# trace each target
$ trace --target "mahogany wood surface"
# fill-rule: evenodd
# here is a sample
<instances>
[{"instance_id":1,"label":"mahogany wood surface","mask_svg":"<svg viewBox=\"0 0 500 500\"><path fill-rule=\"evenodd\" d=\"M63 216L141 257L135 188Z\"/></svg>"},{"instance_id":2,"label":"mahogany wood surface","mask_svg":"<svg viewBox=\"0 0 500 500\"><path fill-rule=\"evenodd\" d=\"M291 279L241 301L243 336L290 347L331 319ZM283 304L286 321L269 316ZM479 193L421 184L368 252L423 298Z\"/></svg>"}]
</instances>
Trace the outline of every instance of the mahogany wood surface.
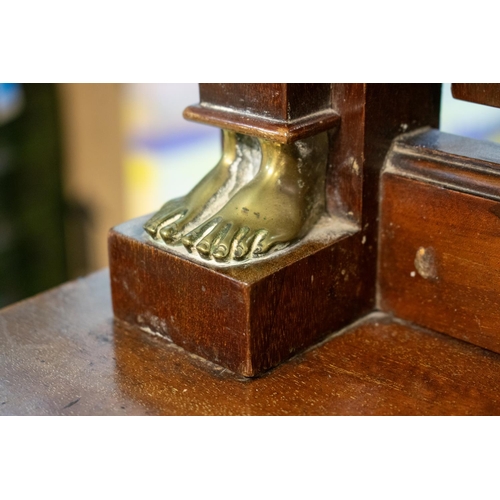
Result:
<instances>
[{"instance_id":1,"label":"mahogany wood surface","mask_svg":"<svg viewBox=\"0 0 500 500\"><path fill-rule=\"evenodd\" d=\"M109 239L110 263L114 313L117 318L166 337L190 351L243 375L255 376L289 358L322 338L333 330L338 330L367 312L362 296L363 291L362 282L355 278L359 267L362 246L360 234L353 234L354 226L346 226L351 231L335 233L326 240L322 238L301 243L286 252L264 259L234 266L214 267L213 263L191 260L144 236L144 217L127 222L111 230Z\"/></svg>"},{"instance_id":2,"label":"mahogany wood surface","mask_svg":"<svg viewBox=\"0 0 500 500\"><path fill-rule=\"evenodd\" d=\"M281 365L261 378L244 379L188 353L175 345L135 329L113 323L109 289L108 271L104 271L65 285L0 311L0 415L498 415L500 411L500 355L438 333L430 332L377 313L368 316L339 335Z\"/></svg>"},{"instance_id":3,"label":"mahogany wood surface","mask_svg":"<svg viewBox=\"0 0 500 500\"><path fill-rule=\"evenodd\" d=\"M500 84L496 83L452 83L452 96L458 99L485 105L496 107L500 107Z\"/></svg>"},{"instance_id":4,"label":"mahogany wood surface","mask_svg":"<svg viewBox=\"0 0 500 500\"><path fill-rule=\"evenodd\" d=\"M431 329L445 333L500 353L500 164L500 145L457 137L434 130L399 139L388 156L383 181L382 198L379 285L379 304L382 309Z\"/></svg>"}]
</instances>

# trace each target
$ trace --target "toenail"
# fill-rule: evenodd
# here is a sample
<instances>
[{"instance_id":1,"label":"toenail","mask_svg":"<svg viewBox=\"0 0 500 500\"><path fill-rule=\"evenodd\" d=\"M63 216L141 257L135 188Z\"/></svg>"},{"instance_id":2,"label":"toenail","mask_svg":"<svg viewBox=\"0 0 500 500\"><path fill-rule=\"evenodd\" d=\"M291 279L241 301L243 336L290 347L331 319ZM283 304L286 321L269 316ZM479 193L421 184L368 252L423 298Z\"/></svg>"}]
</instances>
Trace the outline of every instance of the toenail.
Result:
<instances>
[{"instance_id":1,"label":"toenail","mask_svg":"<svg viewBox=\"0 0 500 500\"><path fill-rule=\"evenodd\" d=\"M204 243L201 243L197 246L198 250L202 251L203 252L208 252L209 248L209 246L206 242L202 242Z\"/></svg>"},{"instance_id":2,"label":"toenail","mask_svg":"<svg viewBox=\"0 0 500 500\"><path fill-rule=\"evenodd\" d=\"M219 245L216 250L214 254L216 254L219 256L223 256L226 254L227 250L227 248L223 245Z\"/></svg>"},{"instance_id":3,"label":"toenail","mask_svg":"<svg viewBox=\"0 0 500 500\"><path fill-rule=\"evenodd\" d=\"M171 230L162 230L160 233L163 238L168 238L172 235L173 231Z\"/></svg>"}]
</instances>

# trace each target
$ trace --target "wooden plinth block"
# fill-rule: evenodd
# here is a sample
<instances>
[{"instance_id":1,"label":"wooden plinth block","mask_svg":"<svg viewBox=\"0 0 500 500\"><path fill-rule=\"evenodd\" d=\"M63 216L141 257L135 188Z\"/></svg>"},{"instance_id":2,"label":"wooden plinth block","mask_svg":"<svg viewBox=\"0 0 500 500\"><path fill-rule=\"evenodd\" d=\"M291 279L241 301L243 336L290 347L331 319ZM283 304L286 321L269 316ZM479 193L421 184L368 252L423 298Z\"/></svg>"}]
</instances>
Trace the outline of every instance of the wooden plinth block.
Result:
<instances>
[{"instance_id":1,"label":"wooden plinth block","mask_svg":"<svg viewBox=\"0 0 500 500\"><path fill-rule=\"evenodd\" d=\"M111 230L109 238L110 270L114 313L116 318L168 339L189 351L245 376L256 376L324 338L327 334L343 327L366 312L362 283L356 277L361 261L361 236L353 227L341 221L327 220L326 226L320 222L305 240L286 252L247 264L215 267L209 263L195 261L193 257L177 253L149 238L142 229L144 217L130 221Z\"/></svg>"}]
</instances>

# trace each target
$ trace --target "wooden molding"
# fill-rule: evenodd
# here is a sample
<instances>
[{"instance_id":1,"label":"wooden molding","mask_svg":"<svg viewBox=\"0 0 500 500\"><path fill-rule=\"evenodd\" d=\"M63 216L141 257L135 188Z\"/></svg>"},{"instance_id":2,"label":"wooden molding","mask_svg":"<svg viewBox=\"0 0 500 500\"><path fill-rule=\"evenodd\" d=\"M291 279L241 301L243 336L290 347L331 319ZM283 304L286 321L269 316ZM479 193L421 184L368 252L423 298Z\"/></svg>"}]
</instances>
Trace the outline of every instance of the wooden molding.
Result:
<instances>
[{"instance_id":1,"label":"wooden molding","mask_svg":"<svg viewBox=\"0 0 500 500\"><path fill-rule=\"evenodd\" d=\"M325 110L290 121L269 119L256 115L245 113L241 113L230 108L223 108L206 105L194 105L187 107L183 114L186 119L203 123L249 135L252 135L282 143L291 143L337 127L339 122L339 116L334 110Z\"/></svg>"},{"instance_id":2,"label":"wooden molding","mask_svg":"<svg viewBox=\"0 0 500 500\"><path fill-rule=\"evenodd\" d=\"M379 308L405 319L500 353L500 301L500 165L493 163L500 160L500 145L456 137L433 130L398 139L388 156L382 179L379 264Z\"/></svg>"}]
</instances>

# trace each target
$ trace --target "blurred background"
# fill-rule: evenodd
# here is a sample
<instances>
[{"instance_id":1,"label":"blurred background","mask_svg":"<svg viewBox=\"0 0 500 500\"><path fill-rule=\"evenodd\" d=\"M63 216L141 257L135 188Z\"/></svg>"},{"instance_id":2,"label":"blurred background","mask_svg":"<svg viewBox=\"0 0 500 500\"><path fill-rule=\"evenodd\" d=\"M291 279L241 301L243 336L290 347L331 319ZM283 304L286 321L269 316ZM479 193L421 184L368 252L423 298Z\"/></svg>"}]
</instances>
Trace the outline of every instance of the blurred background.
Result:
<instances>
[{"instance_id":1,"label":"blurred background","mask_svg":"<svg viewBox=\"0 0 500 500\"><path fill-rule=\"evenodd\" d=\"M107 233L109 228L126 220L155 211L168 199L185 194L218 161L220 154L220 131L216 128L189 122L182 118L183 108L199 101L197 84L12 84L0 84L0 308L69 280L107 266ZM500 142L500 110L453 99L449 84L444 84L442 92L441 130L459 135Z\"/></svg>"}]
</instances>

